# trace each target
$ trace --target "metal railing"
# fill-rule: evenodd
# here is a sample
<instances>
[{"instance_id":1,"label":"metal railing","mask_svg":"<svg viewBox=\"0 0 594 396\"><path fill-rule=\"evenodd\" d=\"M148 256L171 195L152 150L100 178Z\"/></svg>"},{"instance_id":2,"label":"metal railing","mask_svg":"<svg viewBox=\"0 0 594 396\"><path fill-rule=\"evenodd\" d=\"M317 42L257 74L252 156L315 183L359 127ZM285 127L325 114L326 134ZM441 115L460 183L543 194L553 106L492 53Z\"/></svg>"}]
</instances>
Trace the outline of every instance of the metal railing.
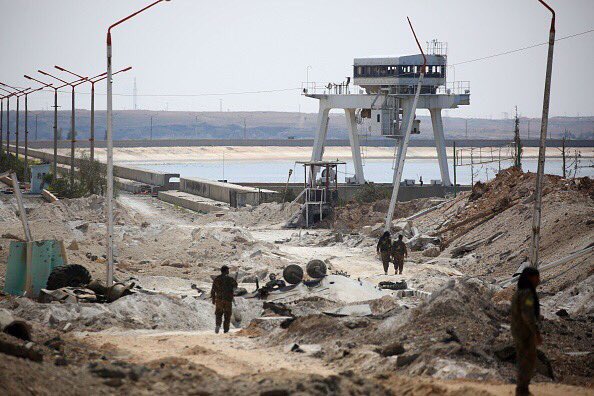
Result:
<instances>
[{"instance_id":1,"label":"metal railing","mask_svg":"<svg viewBox=\"0 0 594 396\"><path fill-rule=\"evenodd\" d=\"M325 203L327 202L326 195L326 188L309 187L305 189L304 202L306 204L314 204Z\"/></svg>"},{"instance_id":2,"label":"metal railing","mask_svg":"<svg viewBox=\"0 0 594 396\"><path fill-rule=\"evenodd\" d=\"M444 85L438 87L436 92L437 94L458 95L470 94L470 81L452 81L454 82L449 82Z\"/></svg>"},{"instance_id":3,"label":"metal railing","mask_svg":"<svg viewBox=\"0 0 594 396\"><path fill-rule=\"evenodd\" d=\"M315 94L332 95L357 94L366 94L365 90L359 86L355 85L351 83L347 84L346 82L339 83L327 82L302 82L301 87L302 95L311 95Z\"/></svg>"},{"instance_id":4,"label":"metal railing","mask_svg":"<svg viewBox=\"0 0 594 396\"><path fill-rule=\"evenodd\" d=\"M441 42L435 39L432 40L426 43L426 51L428 55L436 55L447 56L448 48L448 43L446 42Z\"/></svg>"},{"instance_id":5,"label":"metal railing","mask_svg":"<svg viewBox=\"0 0 594 396\"><path fill-rule=\"evenodd\" d=\"M301 89L302 95L338 95L361 94L365 94L368 92L365 89L358 85L342 83L340 84L328 82L303 82L301 85ZM446 85L423 85L421 95L426 94L427 87L430 87L429 91L433 94L450 95L470 95L470 81L455 81L446 83ZM397 94L412 94L412 92L406 92L407 85L400 85Z\"/></svg>"}]
</instances>

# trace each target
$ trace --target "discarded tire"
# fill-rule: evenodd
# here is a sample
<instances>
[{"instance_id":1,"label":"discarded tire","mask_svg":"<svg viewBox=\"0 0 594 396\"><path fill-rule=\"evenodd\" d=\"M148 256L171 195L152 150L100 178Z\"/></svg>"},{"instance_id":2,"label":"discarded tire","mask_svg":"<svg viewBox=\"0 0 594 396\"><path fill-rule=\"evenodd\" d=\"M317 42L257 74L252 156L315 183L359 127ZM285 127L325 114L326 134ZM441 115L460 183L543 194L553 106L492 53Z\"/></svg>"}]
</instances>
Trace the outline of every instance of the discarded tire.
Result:
<instances>
[{"instance_id":1,"label":"discarded tire","mask_svg":"<svg viewBox=\"0 0 594 396\"><path fill-rule=\"evenodd\" d=\"M304 272L302 268L297 265L293 264L284 268L283 273L283 278L290 284L297 284L301 282L302 282L304 276Z\"/></svg>"},{"instance_id":2,"label":"discarded tire","mask_svg":"<svg viewBox=\"0 0 594 396\"><path fill-rule=\"evenodd\" d=\"M5 309L0 308L0 332L16 337L22 340L29 341L31 340L31 327L25 321L19 320L14 318L11 312Z\"/></svg>"},{"instance_id":3,"label":"discarded tire","mask_svg":"<svg viewBox=\"0 0 594 396\"><path fill-rule=\"evenodd\" d=\"M309 261L306 267L306 271L308 275L312 278L318 279L323 277L326 276L327 272L327 266L322 260L316 259Z\"/></svg>"},{"instance_id":4,"label":"discarded tire","mask_svg":"<svg viewBox=\"0 0 594 396\"><path fill-rule=\"evenodd\" d=\"M91 275L87 269L81 265L75 264L67 265L59 266L53 269L48 278L46 289L51 290L55 290L64 287L78 287L85 286L91 282Z\"/></svg>"}]
</instances>

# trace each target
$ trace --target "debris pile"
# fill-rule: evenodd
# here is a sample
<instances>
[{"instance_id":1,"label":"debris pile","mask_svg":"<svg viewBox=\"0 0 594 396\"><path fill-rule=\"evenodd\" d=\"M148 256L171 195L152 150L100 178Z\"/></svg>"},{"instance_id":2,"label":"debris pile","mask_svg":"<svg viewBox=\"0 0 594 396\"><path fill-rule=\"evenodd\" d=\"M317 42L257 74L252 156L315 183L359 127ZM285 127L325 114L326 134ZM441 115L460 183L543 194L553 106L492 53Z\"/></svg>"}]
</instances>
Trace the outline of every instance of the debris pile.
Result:
<instances>
[{"instance_id":1,"label":"debris pile","mask_svg":"<svg viewBox=\"0 0 594 396\"><path fill-rule=\"evenodd\" d=\"M254 207L250 207L240 208L239 211L226 213L221 219L232 219L236 225L245 226L258 227L283 224L296 213L300 211L301 205L297 203L282 203L273 202L269 203L264 203Z\"/></svg>"},{"instance_id":2,"label":"debris pile","mask_svg":"<svg viewBox=\"0 0 594 396\"><path fill-rule=\"evenodd\" d=\"M473 255L477 263L462 270L469 275L498 280L509 278L529 256L535 174L523 172L515 167L500 171L494 180L478 184L471 193L463 193L440 208L416 220L415 225L422 231L441 238L444 251L439 255L458 258ZM590 185L582 179L571 180L547 174L544 182L540 249L540 257L543 263L555 261L587 246L594 237L594 229L591 225L594 217L594 202L589 195ZM551 281L542 286L545 292L556 293L572 284L583 280L589 276L587 264L594 256L589 254L546 272Z\"/></svg>"},{"instance_id":3,"label":"debris pile","mask_svg":"<svg viewBox=\"0 0 594 396\"><path fill-rule=\"evenodd\" d=\"M429 301L412 310L406 323L398 328L391 328L384 325L379 328L377 342L384 343L383 338L390 333L397 336L389 342L399 342L407 352L410 360L407 364L397 363L398 367L411 366L406 369L417 374L434 375L438 366L435 360L446 359L466 360L469 364L480 366L489 366L495 364L493 346L501 333L505 331L503 324L507 323L507 311L500 309L491 302L492 291L478 279L471 278L456 282L452 280L440 290L433 293Z\"/></svg>"},{"instance_id":4,"label":"debris pile","mask_svg":"<svg viewBox=\"0 0 594 396\"><path fill-rule=\"evenodd\" d=\"M214 306L210 301L190 297L182 298L160 294L138 293L131 295L125 296L112 303L105 304L95 303L73 303L69 302L44 304L36 302L26 298L19 298L1 302L1 306L11 310L15 315L26 320L61 329L67 325L74 330L98 331L110 329L149 329L172 330L209 330L213 328ZM234 323L237 327L246 326L254 318L260 316L262 309L262 301L248 300L241 298L236 298L234 309L240 314L241 322Z\"/></svg>"},{"instance_id":5,"label":"debris pile","mask_svg":"<svg viewBox=\"0 0 594 396\"><path fill-rule=\"evenodd\" d=\"M454 216L448 219L439 226L436 231L440 234L448 234L448 242L491 219L500 213L515 205L521 204L525 205L533 202L534 187L536 174L525 173L520 169L512 167L498 173L494 179L487 183L477 182L468 196L468 201L464 207L457 210ZM545 175L543 186L543 196L560 191L578 191L580 185L584 185L579 181L562 179L561 177L552 175Z\"/></svg>"}]
</instances>

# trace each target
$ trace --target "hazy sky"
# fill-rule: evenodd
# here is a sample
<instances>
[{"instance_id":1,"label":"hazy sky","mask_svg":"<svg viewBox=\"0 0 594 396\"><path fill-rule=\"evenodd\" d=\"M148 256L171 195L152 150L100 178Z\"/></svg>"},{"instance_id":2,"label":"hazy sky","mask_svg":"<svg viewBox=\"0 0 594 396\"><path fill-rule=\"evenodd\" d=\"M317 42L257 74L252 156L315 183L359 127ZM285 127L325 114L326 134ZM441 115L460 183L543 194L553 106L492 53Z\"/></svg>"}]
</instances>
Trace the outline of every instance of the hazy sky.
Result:
<instances>
[{"instance_id":1,"label":"hazy sky","mask_svg":"<svg viewBox=\"0 0 594 396\"><path fill-rule=\"evenodd\" d=\"M547 41L550 15L536 0L452 0L448 1L346 0L173 0L159 5L116 28L113 34L115 69L132 65L134 70L116 77L114 106L118 109L132 109L133 80L137 79L139 108L159 110L216 111L222 98L224 110L248 110L317 111L317 101L300 96L299 90L260 94L198 96L194 97L148 96L142 95L197 95L297 88L306 80L306 67L311 64L310 80L339 82L351 74L353 58L382 54L400 55L415 53L416 49L405 18L410 15L422 43L435 38L449 43L449 64L461 62ZM105 70L105 33L110 24L149 3L138 0L0 0L0 82L22 86L28 82L22 76L40 69L60 74L52 66L59 65L84 75L96 75ZM456 80L469 80L471 84L471 105L449 112L453 116L489 116L500 118L517 104L522 115L539 117L541 110L547 46L541 46L526 51L454 67ZM594 32L556 43L550 115L594 115ZM557 10L557 38L594 29L594 0L549 0ZM50 92L30 96L30 108L47 108L53 103ZM89 85L82 85L77 107L89 108ZM97 96L97 108L105 109L105 95ZM59 96L64 108L69 108L69 94ZM97 92L106 92L102 83Z\"/></svg>"}]
</instances>

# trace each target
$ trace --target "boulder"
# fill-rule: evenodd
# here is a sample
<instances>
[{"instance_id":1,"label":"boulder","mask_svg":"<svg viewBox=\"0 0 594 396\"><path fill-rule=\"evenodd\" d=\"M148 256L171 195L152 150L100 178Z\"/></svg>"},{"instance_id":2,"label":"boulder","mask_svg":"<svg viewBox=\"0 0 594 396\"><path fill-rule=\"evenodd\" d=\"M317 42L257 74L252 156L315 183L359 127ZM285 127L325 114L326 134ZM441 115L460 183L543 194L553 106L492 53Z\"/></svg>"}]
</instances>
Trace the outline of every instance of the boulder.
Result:
<instances>
[{"instance_id":1,"label":"boulder","mask_svg":"<svg viewBox=\"0 0 594 396\"><path fill-rule=\"evenodd\" d=\"M439 246L441 242L439 238L430 236L425 234L418 234L413 237L406 243L409 248L413 251L421 251L431 246Z\"/></svg>"},{"instance_id":2,"label":"boulder","mask_svg":"<svg viewBox=\"0 0 594 396\"><path fill-rule=\"evenodd\" d=\"M412 222L405 219L400 219L393 222L391 227L391 231L393 235L401 234L405 237L410 239L413 235L412 226Z\"/></svg>"},{"instance_id":3,"label":"boulder","mask_svg":"<svg viewBox=\"0 0 594 396\"><path fill-rule=\"evenodd\" d=\"M397 355L401 355L405 353L405 349L401 342L396 342L389 344L381 349L377 350L379 354L384 357L388 357Z\"/></svg>"},{"instance_id":4,"label":"boulder","mask_svg":"<svg viewBox=\"0 0 594 396\"><path fill-rule=\"evenodd\" d=\"M441 252L439 247L431 245L432 246L428 246L424 251L423 249L422 255L426 257L435 257L439 256Z\"/></svg>"}]
</instances>

